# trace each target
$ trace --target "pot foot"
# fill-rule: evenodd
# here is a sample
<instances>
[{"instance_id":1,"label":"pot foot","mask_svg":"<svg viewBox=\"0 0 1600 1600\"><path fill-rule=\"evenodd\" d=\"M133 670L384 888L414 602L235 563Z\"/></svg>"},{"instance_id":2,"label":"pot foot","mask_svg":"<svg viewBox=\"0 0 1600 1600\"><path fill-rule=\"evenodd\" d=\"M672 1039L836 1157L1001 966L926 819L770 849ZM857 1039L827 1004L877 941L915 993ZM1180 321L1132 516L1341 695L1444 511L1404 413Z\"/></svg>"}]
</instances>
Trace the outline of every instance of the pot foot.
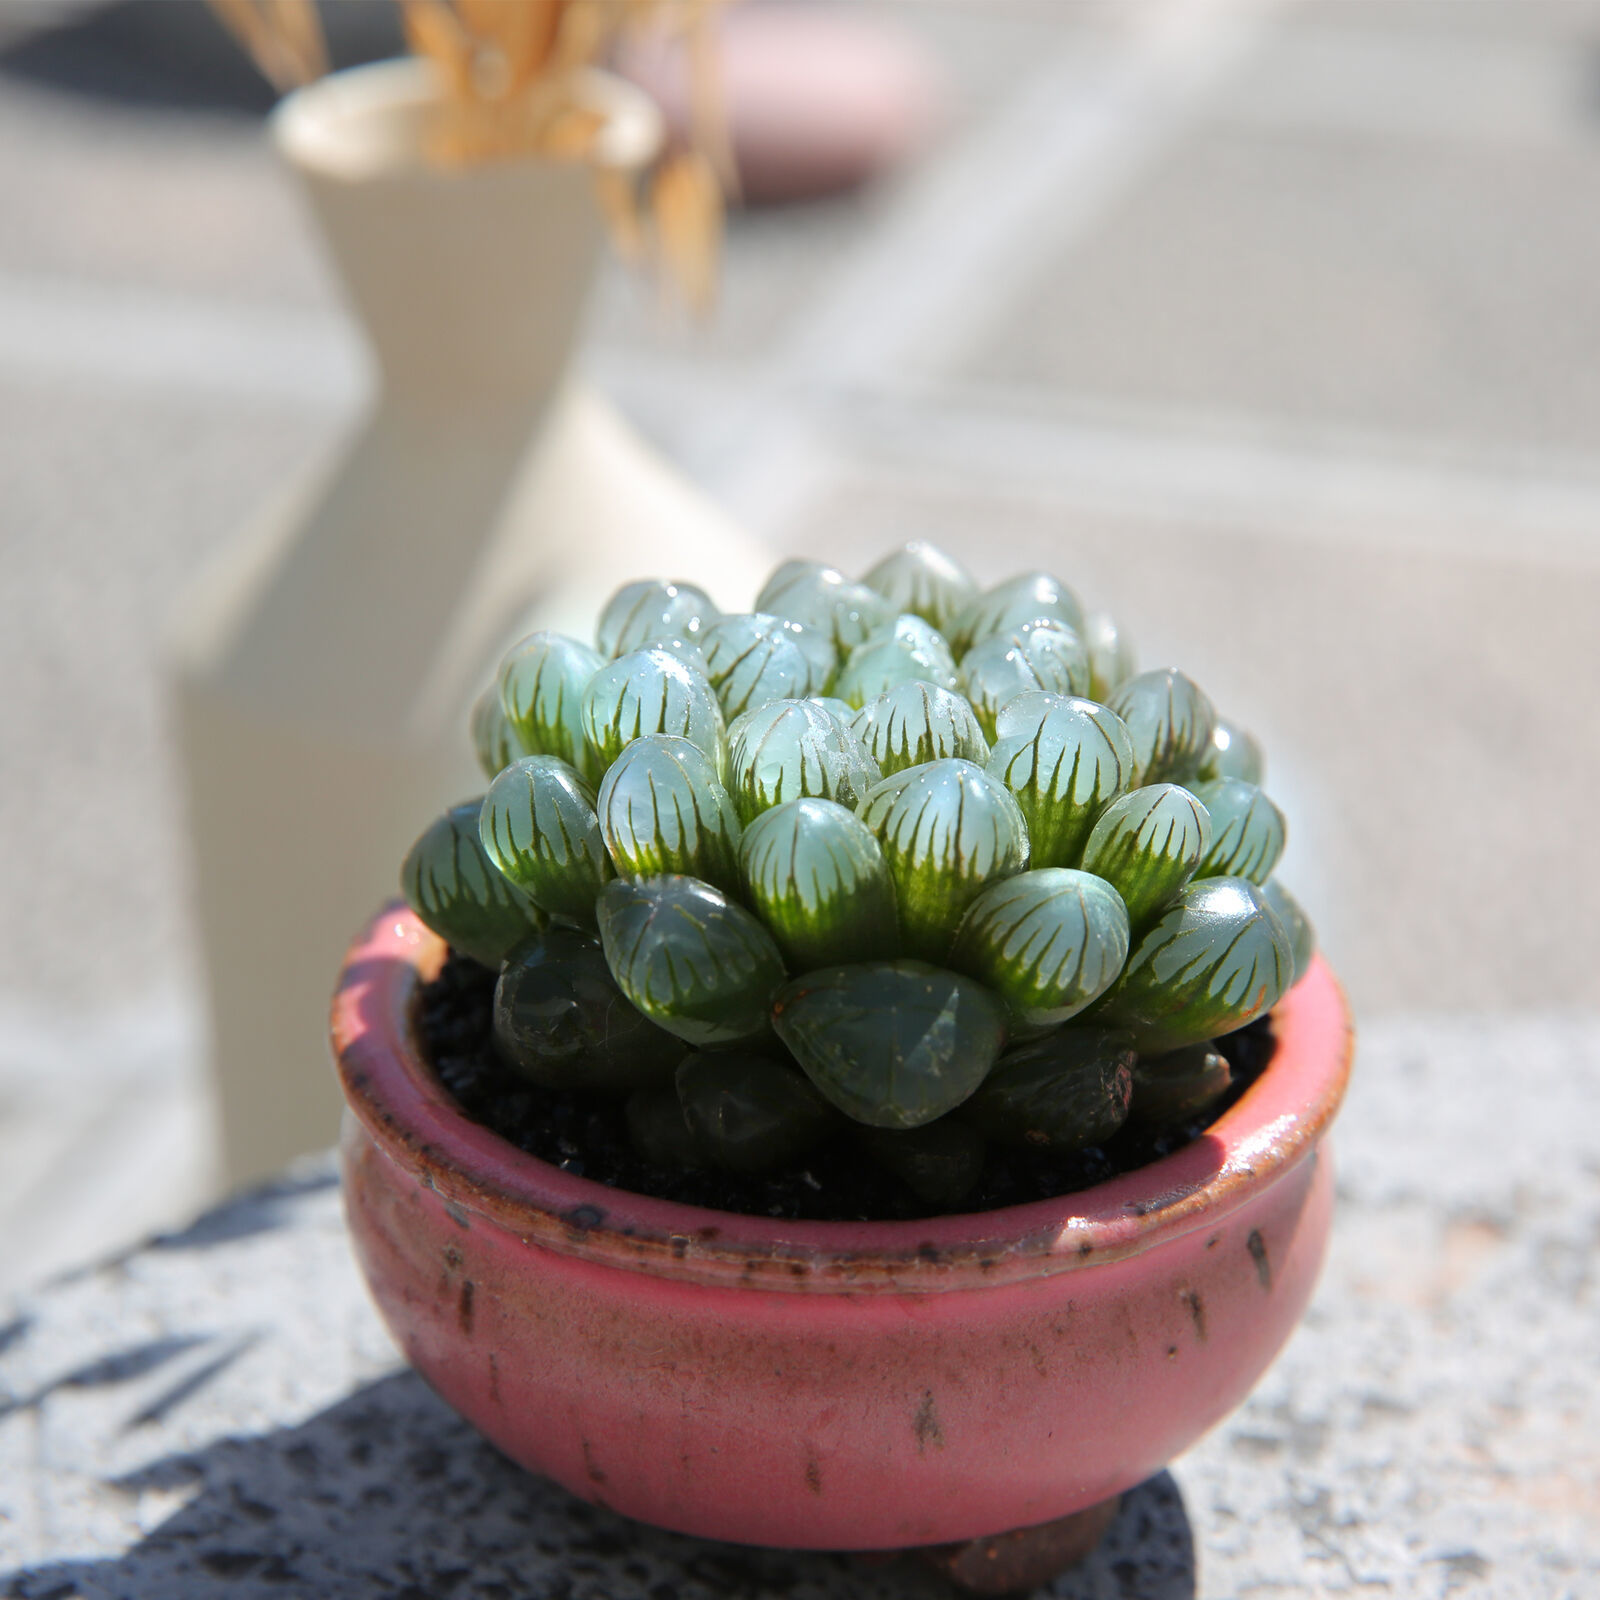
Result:
<instances>
[{"instance_id":1,"label":"pot foot","mask_svg":"<svg viewBox=\"0 0 1600 1600\"><path fill-rule=\"evenodd\" d=\"M1027 1592L1043 1586L1084 1559L1097 1547L1121 1508L1122 1495L1117 1496L1050 1522L959 1543L922 1547L902 1553L946 1576L958 1589L974 1595L995 1596Z\"/></svg>"}]
</instances>

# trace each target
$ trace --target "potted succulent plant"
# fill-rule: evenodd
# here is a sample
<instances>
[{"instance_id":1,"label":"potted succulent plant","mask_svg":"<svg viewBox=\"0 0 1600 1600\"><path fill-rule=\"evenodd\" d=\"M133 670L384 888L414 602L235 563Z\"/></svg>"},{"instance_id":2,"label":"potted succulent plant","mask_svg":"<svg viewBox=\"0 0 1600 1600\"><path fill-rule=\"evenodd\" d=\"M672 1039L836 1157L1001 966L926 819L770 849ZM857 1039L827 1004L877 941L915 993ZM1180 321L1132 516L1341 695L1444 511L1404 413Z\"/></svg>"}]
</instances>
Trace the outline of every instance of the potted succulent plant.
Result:
<instances>
[{"instance_id":1,"label":"potted succulent plant","mask_svg":"<svg viewBox=\"0 0 1600 1600\"><path fill-rule=\"evenodd\" d=\"M1298 905L1271 876L1286 836L1256 745L1176 669L1137 673L1124 635L1048 574L1028 574L982 593L948 556L912 543L855 582L814 561L780 567L747 614L724 615L690 583L632 582L604 608L594 644L538 632L514 646L472 717L487 790L430 825L403 865L405 905L384 910L351 952L335 1004L334 1037L347 1098L346 1193L358 1253L385 1316L418 1370L515 1459L627 1514L686 1531L747 1542L840 1549L957 1548L979 1588L1035 1580L1098 1533L1121 1491L1157 1469L1241 1400L1304 1309L1326 1240L1332 1175L1317 1146L1342 1094L1350 1047L1344 1005Z\"/></svg>"}]
</instances>

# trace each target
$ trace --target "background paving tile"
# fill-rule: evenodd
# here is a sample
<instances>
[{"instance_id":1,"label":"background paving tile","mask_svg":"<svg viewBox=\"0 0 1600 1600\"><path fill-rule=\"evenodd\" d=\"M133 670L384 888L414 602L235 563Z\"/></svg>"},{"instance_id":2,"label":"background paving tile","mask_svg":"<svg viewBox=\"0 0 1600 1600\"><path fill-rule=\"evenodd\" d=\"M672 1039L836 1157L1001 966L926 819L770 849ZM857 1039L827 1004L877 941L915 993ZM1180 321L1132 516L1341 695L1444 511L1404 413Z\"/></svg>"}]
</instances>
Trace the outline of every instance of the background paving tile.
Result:
<instances>
[{"instance_id":1,"label":"background paving tile","mask_svg":"<svg viewBox=\"0 0 1600 1600\"><path fill-rule=\"evenodd\" d=\"M1034 291L999 319L972 376L1052 387L1145 406L1239 414L1361 432L1444 439L1503 457L1600 449L1600 210L1574 201L1600 182L1600 144L1557 150L1344 137L1294 127L1254 133L1223 126L1201 129L1062 261L1039 264Z\"/></svg>"},{"instance_id":2,"label":"background paving tile","mask_svg":"<svg viewBox=\"0 0 1600 1600\"><path fill-rule=\"evenodd\" d=\"M1305 0L1289 23L1379 24L1396 32L1519 38L1530 37L1556 37L1581 46L1593 42L1600 27L1600 9L1595 0L1466 0L1465 5L1456 0Z\"/></svg>"},{"instance_id":3,"label":"background paving tile","mask_svg":"<svg viewBox=\"0 0 1600 1600\"><path fill-rule=\"evenodd\" d=\"M8 222L0 243L0 269L9 274L47 274L205 294L321 305L330 291L292 184L265 147L258 119L157 111L56 92L0 73L0 202Z\"/></svg>"},{"instance_id":4,"label":"background paving tile","mask_svg":"<svg viewBox=\"0 0 1600 1600\"><path fill-rule=\"evenodd\" d=\"M0 746L7 781L0 785L0 827L13 846L0 854L0 962L7 990L42 1006L113 1008L188 977L187 855L157 652L164 618L180 585L313 455L322 452L324 417L302 422L271 408L219 412L191 397L108 394L81 384L0 385L0 499L7 529L0 543L0 586L9 601L0 636L0 676L20 691L0 698Z\"/></svg>"}]
</instances>

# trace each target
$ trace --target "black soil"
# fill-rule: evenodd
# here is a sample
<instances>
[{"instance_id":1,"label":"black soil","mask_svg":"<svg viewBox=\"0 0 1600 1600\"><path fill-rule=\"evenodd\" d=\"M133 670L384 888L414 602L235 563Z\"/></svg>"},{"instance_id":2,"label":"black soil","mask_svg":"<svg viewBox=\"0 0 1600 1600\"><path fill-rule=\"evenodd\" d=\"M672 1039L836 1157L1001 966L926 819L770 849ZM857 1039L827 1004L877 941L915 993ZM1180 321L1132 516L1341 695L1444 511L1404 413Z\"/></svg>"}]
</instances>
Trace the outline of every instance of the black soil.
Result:
<instances>
[{"instance_id":1,"label":"black soil","mask_svg":"<svg viewBox=\"0 0 1600 1600\"><path fill-rule=\"evenodd\" d=\"M423 1051L466 1114L526 1152L571 1173L622 1189L710 1209L793 1219L874 1220L922 1218L935 1213L897 1179L867 1164L851 1141L819 1149L793 1168L753 1179L710 1169L666 1169L641 1160L630 1143L620 1099L536 1087L505 1068L495 1052L490 1034L495 975L477 962L452 952L438 978L420 991L417 1019ZM1128 1125L1104 1145L1066 1154L991 1147L978 1185L959 1206L963 1212L979 1212L1068 1194L1138 1168L1189 1144L1239 1098L1270 1062L1276 1045L1268 1016L1216 1042L1232 1067L1234 1082L1226 1096L1201 1119L1157 1128Z\"/></svg>"}]
</instances>

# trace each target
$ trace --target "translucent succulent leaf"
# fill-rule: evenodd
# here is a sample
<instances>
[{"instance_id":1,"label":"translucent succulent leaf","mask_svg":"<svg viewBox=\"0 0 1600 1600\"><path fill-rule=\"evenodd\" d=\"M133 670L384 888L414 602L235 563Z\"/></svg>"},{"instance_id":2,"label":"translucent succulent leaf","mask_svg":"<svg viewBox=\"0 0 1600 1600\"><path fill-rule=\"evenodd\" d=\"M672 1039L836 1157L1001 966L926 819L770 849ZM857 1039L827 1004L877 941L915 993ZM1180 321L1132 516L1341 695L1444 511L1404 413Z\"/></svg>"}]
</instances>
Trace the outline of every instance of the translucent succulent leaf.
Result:
<instances>
[{"instance_id":1,"label":"translucent succulent leaf","mask_svg":"<svg viewBox=\"0 0 1600 1600\"><path fill-rule=\"evenodd\" d=\"M803 798L776 805L757 816L740 841L740 860L747 899L777 940L792 970L800 971L831 964L889 958L899 953L894 887L877 838L851 811L827 799Z\"/></svg>"},{"instance_id":2,"label":"translucent succulent leaf","mask_svg":"<svg viewBox=\"0 0 1600 1600\"><path fill-rule=\"evenodd\" d=\"M1228 1061L1207 1042L1194 1044L1164 1055L1140 1059L1134 1068L1131 1116L1137 1121L1156 1125L1185 1121L1197 1116L1222 1097L1231 1085L1232 1075Z\"/></svg>"},{"instance_id":3,"label":"translucent succulent leaf","mask_svg":"<svg viewBox=\"0 0 1600 1600\"><path fill-rule=\"evenodd\" d=\"M840 651L852 648L892 623L896 614L887 600L865 585L848 581L837 569L800 562L784 564L758 595L757 609L797 621L824 633Z\"/></svg>"},{"instance_id":4,"label":"translucent succulent leaf","mask_svg":"<svg viewBox=\"0 0 1600 1600\"><path fill-rule=\"evenodd\" d=\"M959 682L991 744L997 736L997 717L1019 695L1041 691L1064 696L1085 694L1089 686L1089 659L1076 633L1067 628L1038 622L1003 635L988 636L974 645L962 659Z\"/></svg>"},{"instance_id":5,"label":"translucent succulent leaf","mask_svg":"<svg viewBox=\"0 0 1600 1600\"><path fill-rule=\"evenodd\" d=\"M995 1140L1019 1146L1071 1150L1101 1143L1117 1132L1129 1114L1136 1054L1130 1033L1095 1027L1068 1027L1005 1054L963 1110L961 1115Z\"/></svg>"},{"instance_id":6,"label":"translucent succulent leaf","mask_svg":"<svg viewBox=\"0 0 1600 1600\"><path fill-rule=\"evenodd\" d=\"M1081 1012L1109 988L1121 972L1129 947L1129 924L1123 901L1109 882L1067 867L1025 871L989 885L974 898L960 925L950 957L950 965L979 979L1003 998L1015 1014L1030 1027L1054 1027Z\"/></svg>"},{"instance_id":7,"label":"translucent succulent leaf","mask_svg":"<svg viewBox=\"0 0 1600 1600\"><path fill-rule=\"evenodd\" d=\"M494 969L513 947L544 926L544 915L498 869L484 852L479 835L480 799L456 805L432 823L413 844L401 867L401 890L418 919L453 948Z\"/></svg>"},{"instance_id":8,"label":"translucent succulent leaf","mask_svg":"<svg viewBox=\"0 0 1600 1600\"><path fill-rule=\"evenodd\" d=\"M641 1158L658 1167L672 1171L696 1169L706 1164L697 1143L686 1121L674 1082L668 1086L637 1089L625 1100L624 1115L632 1147ZM682 1040L674 1040L680 1055L683 1049Z\"/></svg>"},{"instance_id":9,"label":"translucent succulent leaf","mask_svg":"<svg viewBox=\"0 0 1600 1600\"><path fill-rule=\"evenodd\" d=\"M825 679L814 672L812 661L784 619L762 614L724 616L706 630L700 645L706 674L729 721L772 699L802 697L821 687Z\"/></svg>"},{"instance_id":10,"label":"translucent succulent leaf","mask_svg":"<svg viewBox=\"0 0 1600 1600\"><path fill-rule=\"evenodd\" d=\"M854 719L857 714L857 709L844 700L828 695L814 695L807 697L810 703L826 711L844 726L853 731Z\"/></svg>"},{"instance_id":11,"label":"translucent succulent leaf","mask_svg":"<svg viewBox=\"0 0 1600 1600\"><path fill-rule=\"evenodd\" d=\"M1008 634L1023 623L1044 619L1056 620L1081 635L1085 618L1080 604L1070 589L1049 574L1031 571L1008 580L972 599L955 621L952 641L958 660L978 641L992 636Z\"/></svg>"},{"instance_id":12,"label":"translucent succulent leaf","mask_svg":"<svg viewBox=\"0 0 1600 1600\"><path fill-rule=\"evenodd\" d=\"M1196 778L1212 740L1216 712L1207 696L1185 674L1170 668L1141 673L1115 689L1108 702L1128 726L1136 757L1135 782L1142 785L1163 782L1183 783Z\"/></svg>"},{"instance_id":13,"label":"translucent succulent leaf","mask_svg":"<svg viewBox=\"0 0 1600 1600\"><path fill-rule=\"evenodd\" d=\"M883 775L940 759L959 758L983 765L989 758L989 746L972 708L962 695L926 681L912 681L889 690L865 705L851 720L851 727Z\"/></svg>"},{"instance_id":14,"label":"translucent succulent leaf","mask_svg":"<svg viewBox=\"0 0 1600 1600\"><path fill-rule=\"evenodd\" d=\"M699 644L679 636L670 636L651 641L650 647L665 650L677 657L694 672L709 679L705 658Z\"/></svg>"},{"instance_id":15,"label":"translucent succulent leaf","mask_svg":"<svg viewBox=\"0 0 1600 1600\"><path fill-rule=\"evenodd\" d=\"M608 771L600 789L597 808L599 830L619 873L634 878L676 874L702 879L735 893L739 886L738 852L741 828L731 799L711 762L698 747L675 735L646 735L629 744Z\"/></svg>"},{"instance_id":16,"label":"translucent succulent leaf","mask_svg":"<svg viewBox=\"0 0 1600 1600\"><path fill-rule=\"evenodd\" d=\"M513 761L529 753L508 720L501 705L497 686L489 686L475 701L470 714L469 729L476 757L485 777L491 780Z\"/></svg>"},{"instance_id":17,"label":"translucent succulent leaf","mask_svg":"<svg viewBox=\"0 0 1600 1600\"><path fill-rule=\"evenodd\" d=\"M797 645L807 657L812 669L811 695L820 695L830 690L839 665L839 651L829 633L814 626L785 617L774 617L786 638Z\"/></svg>"},{"instance_id":18,"label":"translucent succulent leaf","mask_svg":"<svg viewBox=\"0 0 1600 1600\"><path fill-rule=\"evenodd\" d=\"M673 653L656 645L624 655L601 668L585 687L581 701L581 728L595 762L602 771L615 761L630 742L646 734L668 734L688 739L708 756L719 773L726 769L726 724L715 695L706 679Z\"/></svg>"},{"instance_id":19,"label":"translucent succulent leaf","mask_svg":"<svg viewBox=\"0 0 1600 1600\"><path fill-rule=\"evenodd\" d=\"M1084 870L1107 880L1121 895L1135 933L1145 926L1191 880L1212 843L1211 821L1204 805L1189 791L1173 784L1156 784L1135 789L1117 799L1102 814L1090 834L1080 862Z\"/></svg>"},{"instance_id":20,"label":"translucent succulent leaf","mask_svg":"<svg viewBox=\"0 0 1600 1600\"><path fill-rule=\"evenodd\" d=\"M997 738L986 769L1012 792L1026 821L1030 840L1030 862L1036 867L1076 865L1098 816L1132 784L1134 755L1130 736L1120 717L1101 704L1081 698L1032 691L1012 699L997 717Z\"/></svg>"},{"instance_id":21,"label":"translucent succulent leaf","mask_svg":"<svg viewBox=\"0 0 1600 1600\"><path fill-rule=\"evenodd\" d=\"M493 1035L498 1054L519 1075L553 1089L616 1090L651 1084L669 1084L685 1049L682 1040L650 1023L624 996L612 976L599 942L570 929L552 927L518 945L508 956L494 991Z\"/></svg>"},{"instance_id":22,"label":"translucent succulent leaf","mask_svg":"<svg viewBox=\"0 0 1600 1600\"><path fill-rule=\"evenodd\" d=\"M973 763L949 758L910 769L887 781L907 780L894 794L873 792L862 810L862 820L877 834L894 881L903 945L912 954L934 962L944 960L966 907L987 884L1021 871L1028 862L1028 839L1022 815L1006 788Z\"/></svg>"},{"instance_id":23,"label":"translucent succulent leaf","mask_svg":"<svg viewBox=\"0 0 1600 1600\"><path fill-rule=\"evenodd\" d=\"M898 611L916 614L946 633L962 611L979 593L975 581L955 560L926 541L911 541L879 562L860 580L887 600Z\"/></svg>"},{"instance_id":24,"label":"translucent succulent leaf","mask_svg":"<svg viewBox=\"0 0 1600 1600\"><path fill-rule=\"evenodd\" d=\"M901 1181L925 1204L941 1212L950 1212L970 1193L982 1175L986 1149L985 1139L977 1130L956 1117L946 1116L923 1126L907 1129L878 1128L855 1122L850 1126L852 1140L870 1160Z\"/></svg>"},{"instance_id":25,"label":"translucent succulent leaf","mask_svg":"<svg viewBox=\"0 0 1600 1600\"><path fill-rule=\"evenodd\" d=\"M597 629L597 646L607 659L632 652L656 641L678 638L695 644L706 628L720 616L719 611L704 591L692 584L659 580L643 580L626 584L614 594L603 609Z\"/></svg>"},{"instance_id":26,"label":"translucent succulent leaf","mask_svg":"<svg viewBox=\"0 0 1600 1600\"><path fill-rule=\"evenodd\" d=\"M808 796L833 800L853 808L880 775L849 728L828 711L807 699L776 700L737 719L730 731L730 788L741 820L748 824L762 811L783 801Z\"/></svg>"},{"instance_id":27,"label":"translucent succulent leaf","mask_svg":"<svg viewBox=\"0 0 1600 1600\"><path fill-rule=\"evenodd\" d=\"M930 682L947 689L954 689L957 681L955 664L946 641L930 623L910 612L897 617L890 626L851 650L834 686L836 695L857 708L898 685L919 681Z\"/></svg>"},{"instance_id":28,"label":"translucent succulent leaf","mask_svg":"<svg viewBox=\"0 0 1600 1600\"><path fill-rule=\"evenodd\" d=\"M683 1116L700 1151L717 1167L755 1176L786 1165L805 1155L836 1123L834 1111L799 1070L765 1057L724 1051L688 1055L677 1068L676 1085Z\"/></svg>"},{"instance_id":29,"label":"translucent succulent leaf","mask_svg":"<svg viewBox=\"0 0 1600 1600\"><path fill-rule=\"evenodd\" d=\"M1141 1054L1162 1053L1221 1036L1243 1026L1272 1007L1293 981L1294 959L1289 937L1258 886L1235 876L1202 879L1187 886L1160 919L1137 939L1122 976L1096 1013L1132 1030Z\"/></svg>"},{"instance_id":30,"label":"translucent succulent leaf","mask_svg":"<svg viewBox=\"0 0 1600 1600\"><path fill-rule=\"evenodd\" d=\"M781 563L767 579L755 599L755 611L759 613L779 614L771 603L772 599L799 580L836 572L824 562L805 558L792 558Z\"/></svg>"},{"instance_id":31,"label":"translucent succulent leaf","mask_svg":"<svg viewBox=\"0 0 1600 1600\"><path fill-rule=\"evenodd\" d=\"M931 1122L965 1100L979 1085L998 1056L1004 1040L1004 1012L1000 1001L973 981L915 960L835 966L805 975L783 988L772 1006L773 1027L821 1093L849 1117L880 1128L912 1128Z\"/></svg>"},{"instance_id":32,"label":"translucent succulent leaf","mask_svg":"<svg viewBox=\"0 0 1600 1600\"><path fill-rule=\"evenodd\" d=\"M857 807L857 814L863 822L876 836L881 837L882 826L897 799L907 786L917 780L928 762L912 768L903 768L883 778L871 787Z\"/></svg>"},{"instance_id":33,"label":"translucent succulent leaf","mask_svg":"<svg viewBox=\"0 0 1600 1600\"><path fill-rule=\"evenodd\" d=\"M595 896L614 872L596 816L594 794L568 763L551 756L529 756L516 761L495 778L483 800L479 822L481 844L498 869L546 913L593 923Z\"/></svg>"},{"instance_id":34,"label":"translucent succulent leaf","mask_svg":"<svg viewBox=\"0 0 1600 1600\"><path fill-rule=\"evenodd\" d=\"M771 997L785 978L781 956L772 938L752 914L709 883L677 875L638 879L614 879L597 902L599 926L608 965L626 997L651 1020L695 1046L714 1045L748 1039L766 1031Z\"/></svg>"},{"instance_id":35,"label":"translucent succulent leaf","mask_svg":"<svg viewBox=\"0 0 1600 1600\"><path fill-rule=\"evenodd\" d=\"M1259 884L1267 881L1281 856L1286 840L1286 822L1280 809L1254 784L1238 779L1226 778L1196 785L1193 791L1206 807L1211 817L1213 837L1210 847L1197 870L1196 877L1230 875L1243 877Z\"/></svg>"},{"instance_id":36,"label":"translucent succulent leaf","mask_svg":"<svg viewBox=\"0 0 1600 1600\"><path fill-rule=\"evenodd\" d=\"M1263 885L1262 892L1269 907L1278 917L1290 941L1294 964L1293 981L1298 982L1308 970L1315 951L1315 934L1313 926L1300 904L1277 879L1271 878Z\"/></svg>"},{"instance_id":37,"label":"translucent succulent leaf","mask_svg":"<svg viewBox=\"0 0 1600 1600\"><path fill-rule=\"evenodd\" d=\"M1265 782L1265 758L1260 744L1249 732L1229 720L1219 717L1215 722L1210 744L1202 760L1198 777L1207 781L1225 778L1236 778L1259 786Z\"/></svg>"},{"instance_id":38,"label":"translucent succulent leaf","mask_svg":"<svg viewBox=\"0 0 1600 1600\"><path fill-rule=\"evenodd\" d=\"M582 642L554 632L533 632L513 646L501 663L498 681L501 706L526 754L549 754L568 761L588 782L598 781L599 775L584 737L580 708L583 690L605 663L598 653Z\"/></svg>"},{"instance_id":39,"label":"translucent succulent leaf","mask_svg":"<svg viewBox=\"0 0 1600 1600\"><path fill-rule=\"evenodd\" d=\"M1090 668L1090 686L1087 694L1094 700L1104 702L1116 688L1136 674L1136 660L1131 641L1110 615L1102 610L1087 615L1081 637L1089 656Z\"/></svg>"}]
</instances>

